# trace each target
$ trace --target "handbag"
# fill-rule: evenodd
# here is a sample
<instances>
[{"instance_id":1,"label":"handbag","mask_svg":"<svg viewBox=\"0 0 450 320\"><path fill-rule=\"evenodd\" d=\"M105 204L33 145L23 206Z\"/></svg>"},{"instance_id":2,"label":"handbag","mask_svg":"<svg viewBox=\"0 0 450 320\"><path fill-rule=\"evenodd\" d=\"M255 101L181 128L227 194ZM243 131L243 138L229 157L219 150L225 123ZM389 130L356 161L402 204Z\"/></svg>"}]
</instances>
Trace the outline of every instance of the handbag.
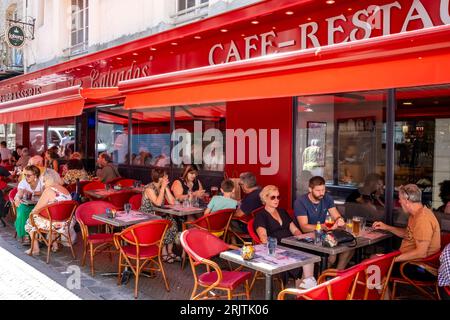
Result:
<instances>
[{"instance_id":1,"label":"handbag","mask_svg":"<svg viewBox=\"0 0 450 320\"><path fill-rule=\"evenodd\" d=\"M348 244L349 247L355 247L357 243L356 239L353 234L344 230L340 229L336 229L334 230L328 231L323 241L323 245L329 247L334 247L338 245L344 244Z\"/></svg>"}]
</instances>

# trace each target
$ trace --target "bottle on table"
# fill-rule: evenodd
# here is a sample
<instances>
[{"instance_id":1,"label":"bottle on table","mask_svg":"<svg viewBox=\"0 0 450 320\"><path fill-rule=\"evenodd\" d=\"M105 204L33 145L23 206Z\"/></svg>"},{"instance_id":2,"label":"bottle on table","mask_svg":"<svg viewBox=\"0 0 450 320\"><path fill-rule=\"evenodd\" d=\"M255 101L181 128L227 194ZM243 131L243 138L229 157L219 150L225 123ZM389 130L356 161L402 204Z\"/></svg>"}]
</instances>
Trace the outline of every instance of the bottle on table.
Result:
<instances>
[{"instance_id":1,"label":"bottle on table","mask_svg":"<svg viewBox=\"0 0 450 320\"><path fill-rule=\"evenodd\" d=\"M320 244L322 241L322 230L321 226L320 221L318 221L315 228L314 235L314 244Z\"/></svg>"}]
</instances>

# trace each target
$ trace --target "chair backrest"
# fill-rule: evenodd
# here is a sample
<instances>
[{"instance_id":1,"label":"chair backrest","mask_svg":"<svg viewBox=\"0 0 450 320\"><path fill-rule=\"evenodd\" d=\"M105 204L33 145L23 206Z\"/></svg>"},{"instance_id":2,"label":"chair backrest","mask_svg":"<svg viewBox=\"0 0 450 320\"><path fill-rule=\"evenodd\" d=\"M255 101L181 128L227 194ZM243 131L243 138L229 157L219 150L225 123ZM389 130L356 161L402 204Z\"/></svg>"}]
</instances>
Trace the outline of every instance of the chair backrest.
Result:
<instances>
[{"instance_id":1,"label":"chair backrest","mask_svg":"<svg viewBox=\"0 0 450 320\"><path fill-rule=\"evenodd\" d=\"M118 182L124 179L122 177L118 177L113 179L112 179L106 182L106 183L111 185L113 186Z\"/></svg>"},{"instance_id":2,"label":"chair backrest","mask_svg":"<svg viewBox=\"0 0 450 320\"><path fill-rule=\"evenodd\" d=\"M39 213L40 216L53 222L61 222L66 221L72 218L74 212L78 205L76 201L71 200L69 201L63 201L51 204L43 208Z\"/></svg>"},{"instance_id":3,"label":"chair backrest","mask_svg":"<svg viewBox=\"0 0 450 320\"><path fill-rule=\"evenodd\" d=\"M79 223L88 227L102 225L106 224L105 223L92 218L93 215L105 213L107 208L116 209L111 203L104 201L89 201L78 206L75 212L76 219Z\"/></svg>"},{"instance_id":4,"label":"chair backrest","mask_svg":"<svg viewBox=\"0 0 450 320\"><path fill-rule=\"evenodd\" d=\"M154 245L162 246L163 242L164 235L171 222L165 219L161 219L157 220L149 221L130 226L118 234L115 235L130 244L138 247L142 247Z\"/></svg>"},{"instance_id":5,"label":"chair backrest","mask_svg":"<svg viewBox=\"0 0 450 320\"><path fill-rule=\"evenodd\" d=\"M362 261L359 265L364 266L364 272L360 273L355 294L355 299L370 300L375 300L382 299L388 284L394 261L394 259L402 253L399 251L395 251L390 253L379 255Z\"/></svg>"},{"instance_id":6,"label":"chair backrest","mask_svg":"<svg viewBox=\"0 0 450 320\"><path fill-rule=\"evenodd\" d=\"M123 209L125 203L128 203L130 198L134 195L135 195L135 193L131 191L126 191L122 192L119 192L112 194L108 197L108 201L112 204L117 208L121 210Z\"/></svg>"},{"instance_id":7,"label":"chair backrest","mask_svg":"<svg viewBox=\"0 0 450 320\"><path fill-rule=\"evenodd\" d=\"M181 235L181 244L184 249L189 256L196 262L200 262L205 259L208 259L219 254L224 251L229 250L229 245L222 240L207 231L200 229L193 228L184 231Z\"/></svg>"},{"instance_id":8,"label":"chair backrest","mask_svg":"<svg viewBox=\"0 0 450 320\"><path fill-rule=\"evenodd\" d=\"M138 193L140 194L134 194L129 200L130 205L131 203L132 210L139 210L141 206L142 202L142 193Z\"/></svg>"},{"instance_id":9,"label":"chair backrest","mask_svg":"<svg viewBox=\"0 0 450 320\"><path fill-rule=\"evenodd\" d=\"M194 223L195 225L210 232L219 232L223 231L227 229L230 221L235 211L234 209L223 209L225 210L220 210L204 216L198 219Z\"/></svg>"},{"instance_id":10,"label":"chair backrest","mask_svg":"<svg viewBox=\"0 0 450 320\"><path fill-rule=\"evenodd\" d=\"M82 187L83 192L91 190L104 189L105 189L105 184L101 182L97 181L93 181L88 183Z\"/></svg>"},{"instance_id":11,"label":"chair backrest","mask_svg":"<svg viewBox=\"0 0 450 320\"><path fill-rule=\"evenodd\" d=\"M8 198L9 196L9 201L12 202L14 202L14 198L16 195L18 191L18 188L16 187L12 189L11 190L9 193Z\"/></svg>"},{"instance_id":12,"label":"chair backrest","mask_svg":"<svg viewBox=\"0 0 450 320\"><path fill-rule=\"evenodd\" d=\"M254 244L261 244L261 241L259 237L254 229L254 220L256 219L251 219L248 223L247 225L248 233L252 239Z\"/></svg>"},{"instance_id":13,"label":"chair backrest","mask_svg":"<svg viewBox=\"0 0 450 320\"><path fill-rule=\"evenodd\" d=\"M342 273L338 276L315 287L310 289L303 292L296 298L311 300L349 300L353 299L353 296L356 285L357 278L364 268L363 266L356 266L358 267L350 268L349 270Z\"/></svg>"},{"instance_id":14,"label":"chair backrest","mask_svg":"<svg viewBox=\"0 0 450 320\"><path fill-rule=\"evenodd\" d=\"M131 179L126 179L122 178L117 181L113 183L114 186L119 185L122 187L133 187L133 186L136 181L137 180Z\"/></svg>"}]
</instances>

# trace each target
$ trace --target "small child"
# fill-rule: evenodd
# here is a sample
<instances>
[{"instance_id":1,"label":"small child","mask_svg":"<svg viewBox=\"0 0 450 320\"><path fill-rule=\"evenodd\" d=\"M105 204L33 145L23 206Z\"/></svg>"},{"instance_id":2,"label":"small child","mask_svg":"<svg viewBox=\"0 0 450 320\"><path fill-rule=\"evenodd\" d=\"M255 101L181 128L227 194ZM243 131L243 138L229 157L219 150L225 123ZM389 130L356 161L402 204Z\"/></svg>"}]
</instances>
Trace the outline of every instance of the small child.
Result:
<instances>
[{"instance_id":1,"label":"small child","mask_svg":"<svg viewBox=\"0 0 450 320\"><path fill-rule=\"evenodd\" d=\"M223 196L214 196L209 203L204 213L206 215L220 210L229 209L236 209L238 202L231 198L234 191L234 184L232 180L227 179L227 180L222 181L221 186L221 191L223 194Z\"/></svg>"}]
</instances>

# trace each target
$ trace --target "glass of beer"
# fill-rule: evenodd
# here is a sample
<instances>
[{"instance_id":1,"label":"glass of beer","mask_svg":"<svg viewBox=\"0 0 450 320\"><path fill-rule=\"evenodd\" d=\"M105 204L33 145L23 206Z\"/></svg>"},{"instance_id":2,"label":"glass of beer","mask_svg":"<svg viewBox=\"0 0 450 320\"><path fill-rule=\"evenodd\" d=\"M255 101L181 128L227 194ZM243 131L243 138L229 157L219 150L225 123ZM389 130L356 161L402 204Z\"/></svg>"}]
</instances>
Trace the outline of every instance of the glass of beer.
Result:
<instances>
[{"instance_id":1,"label":"glass of beer","mask_svg":"<svg viewBox=\"0 0 450 320\"><path fill-rule=\"evenodd\" d=\"M346 231L350 233L354 232L353 231L353 220L350 218L349 217L346 221Z\"/></svg>"},{"instance_id":2,"label":"glass of beer","mask_svg":"<svg viewBox=\"0 0 450 320\"><path fill-rule=\"evenodd\" d=\"M354 236L359 236L360 231L361 233L362 218L357 216L355 216L352 218L353 228L353 232Z\"/></svg>"},{"instance_id":3,"label":"glass of beer","mask_svg":"<svg viewBox=\"0 0 450 320\"><path fill-rule=\"evenodd\" d=\"M211 197L218 195L218 187L214 186L212 187L211 188Z\"/></svg>"}]
</instances>

